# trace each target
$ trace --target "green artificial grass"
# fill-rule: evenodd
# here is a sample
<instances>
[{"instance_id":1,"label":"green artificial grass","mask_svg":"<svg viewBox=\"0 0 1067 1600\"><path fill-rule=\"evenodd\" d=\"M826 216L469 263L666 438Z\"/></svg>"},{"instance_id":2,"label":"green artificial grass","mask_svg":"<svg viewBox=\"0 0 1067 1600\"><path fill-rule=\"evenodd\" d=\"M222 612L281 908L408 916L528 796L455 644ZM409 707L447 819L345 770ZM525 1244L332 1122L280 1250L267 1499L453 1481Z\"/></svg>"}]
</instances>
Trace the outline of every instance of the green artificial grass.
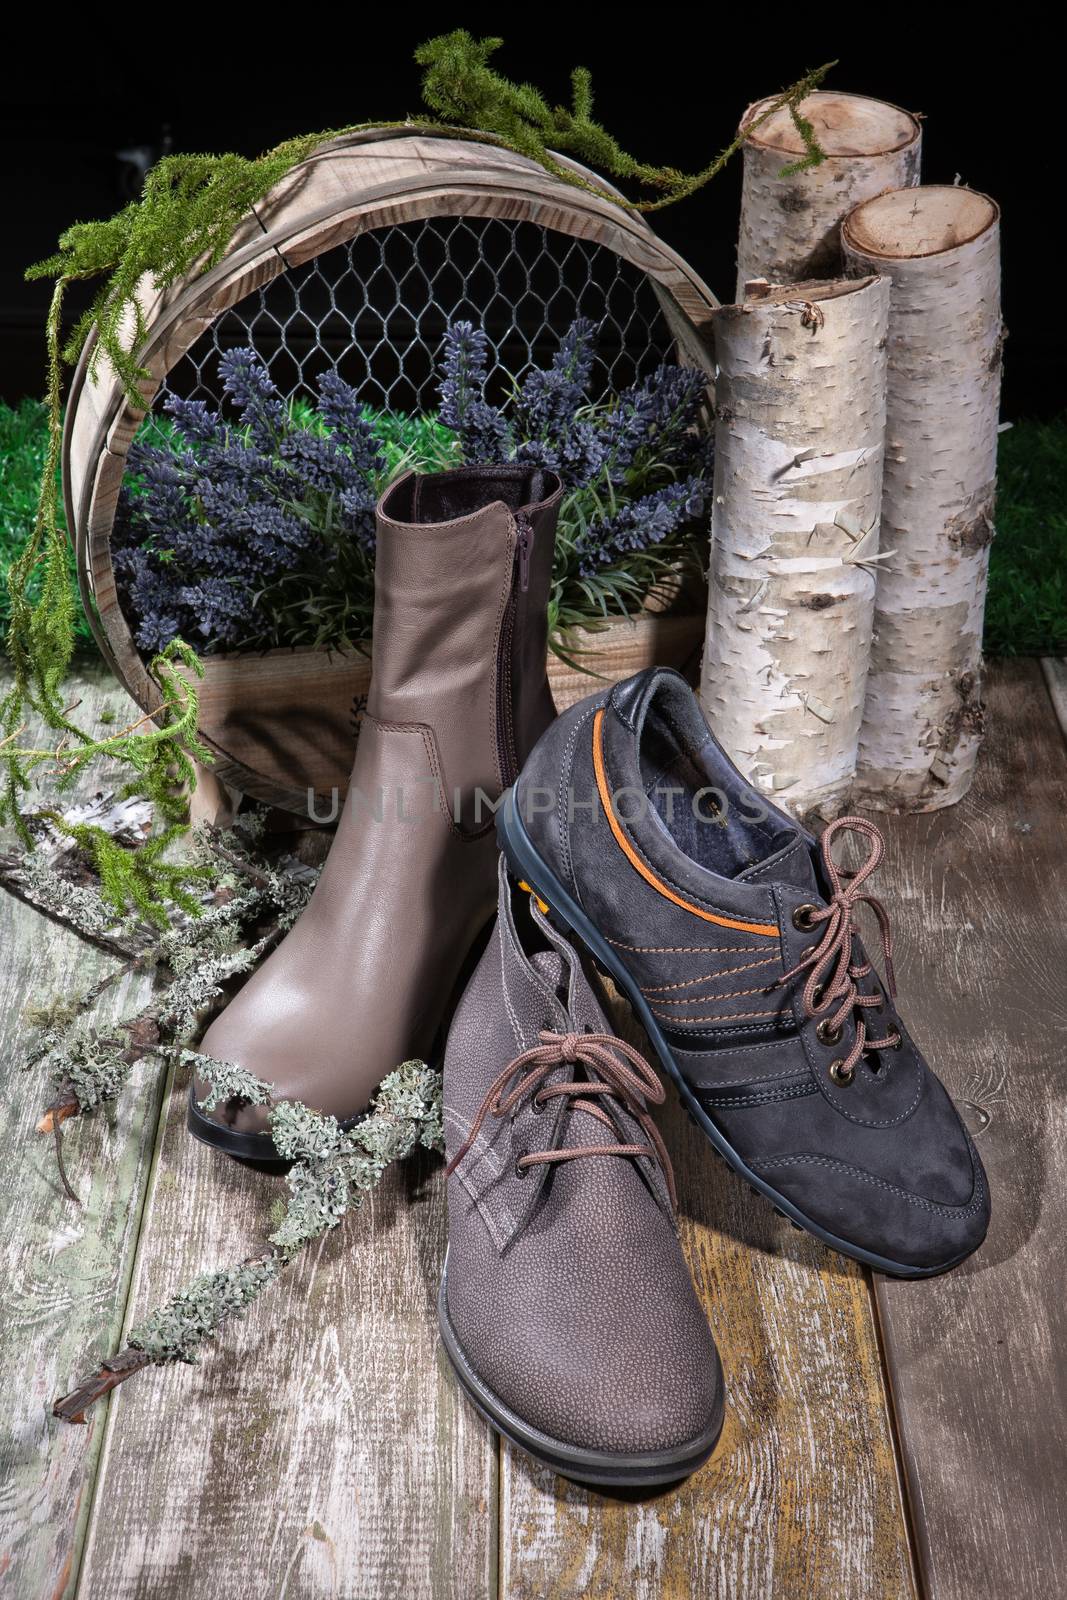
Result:
<instances>
[{"instance_id":1,"label":"green artificial grass","mask_svg":"<svg viewBox=\"0 0 1067 1600\"><path fill-rule=\"evenodd\" d=\"M7 575L12 562L22 551L32 529L47 446L48 425L47 410L43 402L25 398L13 409L0 401L0 641L6 638L11 612ZM90 643L92 635L79 601L76 613L76 637L79 645ZM65 527L60 484L57 477L57 515L61 527ZM74 556L71 549L68 556L72 587L77 593L77 580ZM41 573L38 569L30 589L31 597L36 601L40 589Z\"/></svg>"},{"instance_id":2,"label":"green artificial grass","mask_svg":"<svg viewBox=\"0 0 1067 1600\"><path fill-rule=\"evenodd\" d=\"M985 652L990 656L1067 655L1067 414L1052 421L1021 421L1001 435L998 462L999 478L995 519L997 532L991 547L989 588L985 626Z\"/></svg>"},{"instance_id":3,"label":"green artificial grass","mask_svg":"<svg viewBox=\"0 0 1067 1600\"><path fill-rule=\"evenodd\" d=\"M997 535L992 545L985 636L986 653L991 656L1067 655L1067 415L1052 421L1020 421L1000 437L999 484L996 515ZM26 398L13 408L0 402L0 641L5 637L11 612L5 576L11 563L24 546L32 526L47 441L47 414L43 403ZM449 454L450 441L445 430L421 420L395 419L388 446L399 462L433 465L435 456ZM92 636L78 604L78 643L89 644ZM74 557L70 555L71 584L77 589Z\"/></svg>"}]
</instances>

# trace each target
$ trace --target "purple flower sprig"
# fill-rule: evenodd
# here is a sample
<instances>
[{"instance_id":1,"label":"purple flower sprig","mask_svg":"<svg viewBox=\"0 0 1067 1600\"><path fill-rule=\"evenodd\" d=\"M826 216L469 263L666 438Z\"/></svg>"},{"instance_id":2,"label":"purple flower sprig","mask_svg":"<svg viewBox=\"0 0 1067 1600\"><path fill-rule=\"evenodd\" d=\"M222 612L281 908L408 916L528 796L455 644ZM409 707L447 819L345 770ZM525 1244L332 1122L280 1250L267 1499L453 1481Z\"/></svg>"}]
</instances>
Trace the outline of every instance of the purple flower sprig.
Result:
<instances>
[{"instance_id":1,"label":"purple flower sprig","mask_svg":"<svg viewBox=\"0 0 1067 1600\"><path fill-rule=\"evenodd\" d=\"M446 334L441 370L439 420L458 435L466 461L472 463L501 461L513 458L515 445L511 425L502 412L485 401L488 359L488 340L484 331L465 321L451 323Z\"/></svg>"},{"instance_id":2,"label":"purple flower sprig","mask_svg":"<svg viewBox=\"0 0 1067 1600\"><path fill-rule=\"evenodd\" d=\"M206 649L299 641L277 638L278 607L289 606L294 572L330 618L331 643L338 644L338 620L353 643L369 632L373 577L374 503L386 460L355 392L333 371L320 377L318 410L302 421L283 403L264 364L252 349L229 350L219 361L224 397L237 412L236 425L203 403L169 396L165 406L172 434L160 444L139 439L132 445L112 543L115 568L142 650L160 650L175 636L204 641Z\"/></svg>"},{"instance_id":3,"label":"purple flower sprig","mask_svg":"<svg viewBox=\"0 0 1067 1600\"><path fill-rule=\"evenodd\" d=\"M624 564L629 556L664 544L686 526L697 522L705 513L710 493L710 481L701 475L693 475L673 482L620 506L602 521L589 523L575 541L574 550L580 577L588 579L609 568Z\"/></svg>"},{"instance_id":4,"label":"purple flower sprig","mask_svg":"<svg viewBox=\"0 0 1067 1600\"><path fill-rule=\"evenodd\" d=\"M548 369L529 372L508 407L495 407L485 399L490 347L485 333L466 322L453 323L446 333L441 368L441 419L458 432L467 461L515 460L558 472L568 489L559 517L551 608L552 622L565 625L640 605L650 589L669 579L698 578L706 563L707 509L711 488L711 444L700 422L707 381L705 373L665 363L617 395L596 401L590 393L596 355L595 326L579 317L564 336Z\"/></svg>"}]
</instances>

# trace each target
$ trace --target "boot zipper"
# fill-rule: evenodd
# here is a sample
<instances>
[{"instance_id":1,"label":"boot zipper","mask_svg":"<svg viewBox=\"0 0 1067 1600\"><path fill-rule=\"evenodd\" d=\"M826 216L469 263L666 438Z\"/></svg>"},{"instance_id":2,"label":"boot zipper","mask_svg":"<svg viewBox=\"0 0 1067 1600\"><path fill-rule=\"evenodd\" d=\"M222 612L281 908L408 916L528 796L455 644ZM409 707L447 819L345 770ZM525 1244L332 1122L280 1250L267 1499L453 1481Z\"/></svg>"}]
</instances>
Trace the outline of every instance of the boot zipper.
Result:
<instances>
[{"instance_id":1,"label":"boot zipper","mask_svg":"<svg viewBox=\"0 0 1067 1600\"><path fill-rule=\"evenodd\" d=\"M526 514L520 511L516 514L517 534L517 555L521 592L527 592L529 585L529 567L530 551L534 536L532 526Z\"/></svg>"},{"instance_id":2,"label":"boot zipper","mask_svg":"<svg viewBox=\"0 0 1067 1600\"><path fill-rule=\"evenodd\" d=\"M528 592L530 555L535 533L525 512L519 511L515 516L517 535L515 551L515 569L502 627L497 664L497 734L498 756L502 781L506 787L518 776L514 731L513 672L512 655L517 594Z\"/></svg>"}]
</instances>

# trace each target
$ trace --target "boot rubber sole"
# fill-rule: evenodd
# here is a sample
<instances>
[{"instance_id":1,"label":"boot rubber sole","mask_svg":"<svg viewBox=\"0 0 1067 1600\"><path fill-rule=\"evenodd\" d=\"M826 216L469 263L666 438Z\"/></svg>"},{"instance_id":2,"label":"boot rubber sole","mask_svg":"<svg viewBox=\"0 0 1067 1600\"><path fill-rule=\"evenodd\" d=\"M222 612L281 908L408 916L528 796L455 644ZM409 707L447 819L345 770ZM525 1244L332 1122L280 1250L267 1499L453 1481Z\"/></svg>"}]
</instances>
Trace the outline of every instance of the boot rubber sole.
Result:
<instances>
[{"instance_id":1,"label":"boot rubber sole","mask_svg":"<svg viewBox=\"0 0 1067 1600\"><path fill-rule=\"evenodd\" d=\"M497 838L514 877L524 880L550 908L555 921L579 939L628 1000L645 1029L666 1072L674 1082L684 1108L727 1164L786 1218L830 1248L885 1275L919 1280L949 1271L973 1253L970 1249L945 1262L930 1266L919 1266L893 1261L829 1232L749 1167L705 1111L676 1064L670 1048L641 991L621 960L540 856L529 837L515 803L515 786L507 791L496 817Z\"/></svg>"},{"instance_id":2,"label":"boot rubber sole","mask_svg":"<svg viewBox=\"0 0 1067 1600\"><path fill-rule=\"evenodd\" d=\"M202 1111L195 1099L195 1079L189 1086L187 1117L187 1127L190 1134L200 1142L222 1152L240 1163L269 1174L284 1174L290 1170L292 1162L278 1155L271 1134L240 1131L219 1123ZM357 1125L366 1116L364 1112L339 1121L339 1125L344 1132Z\"/></svg>"},{"instance_id":3,"label":"boot rubber sole","mask_svg":"<svg viewBox=\"0 0 1067 1600\"><path fill-rule=\"evenodd\" d=\"M679 1482L693 1473L710 1457L720 1436L725 1413L724 1389L720 1381L718 1411L706 1433L674 1450L628 1455L588 1449L555 1439L532 1427L510 1410L476 1374L467 1359L449 1315L447 1303L447 1252L438 1299L439 1322L443 1345L466 1396L488 1423L510 1442L563 1477L579 1483L611 1488L653 1488Z\"/></svg>"}]
</instances>

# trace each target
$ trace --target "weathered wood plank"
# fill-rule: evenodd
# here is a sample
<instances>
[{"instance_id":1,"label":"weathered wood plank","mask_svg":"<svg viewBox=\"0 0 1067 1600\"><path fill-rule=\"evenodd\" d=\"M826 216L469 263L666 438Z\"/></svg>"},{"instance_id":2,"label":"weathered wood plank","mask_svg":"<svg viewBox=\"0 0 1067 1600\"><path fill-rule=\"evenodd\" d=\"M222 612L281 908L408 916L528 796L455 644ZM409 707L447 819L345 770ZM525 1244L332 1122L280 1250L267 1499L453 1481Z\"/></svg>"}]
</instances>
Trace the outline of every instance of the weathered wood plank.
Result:
<instances>
[{"instance_id":1,"label":"weathered wood plank","mask_svg":"<svg viewBox=\"0 0 1067 1600\"><path fill-rule=\"evenodd\" d=\"M508 1599L632 1596L636 1600L837 1600L896 1600L916 1593L866 1275L778 1218L728 1171L674 1102L659 1119L679 1180L682 1242L721 1351L727 1386L728 1420L712 1460L681 1488L641 1502L614 1499L567 1483L505 1446L501 1470L501 1594Z\"/></svg>"},{"instance_id":2,"label":"weathered wood plank","mask_svg":"<svg viewBox=\"0 0 1067 1600\"><path fill-rule=\"evenodd\" d=\"M488 1430L461 1402L437 1350L436 1293L446 1237L440 1162L426 1160L389 1174L366 1205L275 1285L196 1367L151 1369L122 1388L112 1401L80 1593L94 1597L211 1595L216 1600L259 1595L367 1597L372 1600L454 1596L478 1600L496 1594L496 1444ZM281 1180L253 1173L193 1141L185 1131L185 1083L172 1087L130 1302L136 1317L201 1270L239 1260L263 1235Z\"/></svg>"},{"instance_id":3,"label":"weathered wood plank","mask_svg":"<svg viewBox=\"0 0 1067 1600\"><path fill-rule=\"evenodd\" d=\"M0 890L0 1196L4 1218L0 1236L0 1280L4 1285L3 1337L0 1343L0 1392L4 1397L0 1441L0 1589L17 1596L58 1596L74 1581L102 1435L102 1413L80 1429L52 1421L51 1403L76 1377L113 1351L119 1338L161 1098L161 1085L152 1068L140 1068L115 1109L67 1126L67 1166L82 1207L67 1200L59 1181L52 1141L33 1131L51 1092L41 1073L19 1070L28 1035L21 1017L27 1003L86 988L115 963ZM105 706L124 719L132 704L109 676L96 673L82 680L80 715L90 724ZM117 1017L145 1003L151 984L141 977L118 984L101 1006L101 1018Z\"/></svg>"},{"instance_id":4,"label":"weathered wood plank","mask_svg":"<svg viewBox=\"0 0 1067 1600\"><path fill-rule=\"evenodd\" d=\"M989 1175L994 1207L989 1237L978 1255L953 1274L920 1286L879 1280L877 1291L922 1568L931 1600L998 1600L1007 1594L1047 1600L1062 1595L1067 1564L1067 1396L1065 1282L1067 1278L1067 879L1067 751L1036 662L993 666L985 685L990 727L973 790L956 809L919 818L888 820L890 905L895 914L897 965L911 1023L956 1098L980 1109L971 1126L990 1120L977 1139ZM1049 677L1067 686L1067 673L1055 666Z\"/></svg>"}]
</instances>

